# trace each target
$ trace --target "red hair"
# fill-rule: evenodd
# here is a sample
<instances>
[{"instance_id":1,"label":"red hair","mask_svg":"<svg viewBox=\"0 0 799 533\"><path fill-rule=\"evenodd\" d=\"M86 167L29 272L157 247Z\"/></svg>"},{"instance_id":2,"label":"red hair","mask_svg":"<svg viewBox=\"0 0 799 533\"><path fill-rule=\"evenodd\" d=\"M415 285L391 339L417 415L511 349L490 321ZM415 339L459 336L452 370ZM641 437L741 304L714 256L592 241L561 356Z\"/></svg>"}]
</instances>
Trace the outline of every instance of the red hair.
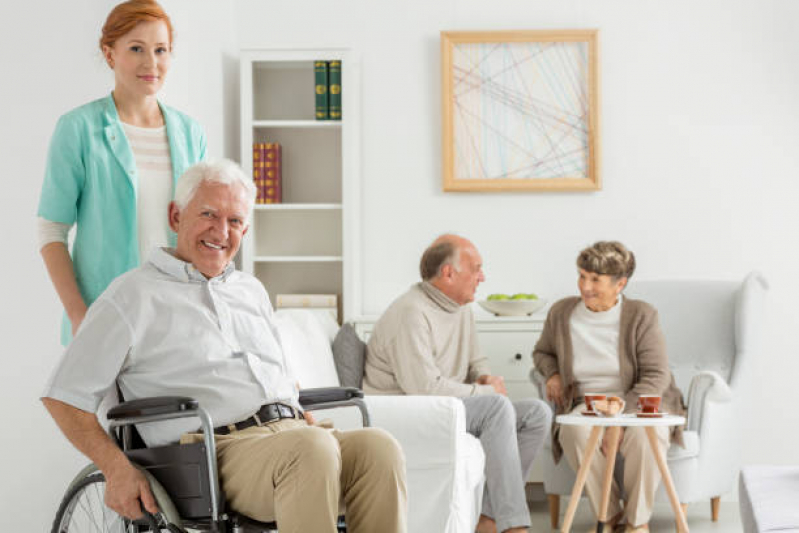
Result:
<instances>
[{"instance_id":1,"label":"red hair","mask_svg":"<svg viewBox=\"0 0 799 533\"><path fill-rule=\"evenodd\" d=\"M102 51L103 46L113 47L117 40L129 32L138 24L142 22L162 21L166 24L169 36L169 46L171 50L173 38L173 30L170 19L161 6L154 0L129 0L119 4L110 12L102 29L102 33L99 43Z\"/></svg>"}]
</instances>

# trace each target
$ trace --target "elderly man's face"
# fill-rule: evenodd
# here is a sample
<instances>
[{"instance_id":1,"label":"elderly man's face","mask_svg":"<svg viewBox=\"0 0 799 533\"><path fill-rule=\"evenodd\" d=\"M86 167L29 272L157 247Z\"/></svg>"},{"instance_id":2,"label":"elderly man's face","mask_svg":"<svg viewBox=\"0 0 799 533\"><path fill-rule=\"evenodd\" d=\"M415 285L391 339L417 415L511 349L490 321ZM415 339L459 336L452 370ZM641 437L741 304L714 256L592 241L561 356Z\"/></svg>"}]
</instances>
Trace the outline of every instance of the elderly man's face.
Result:
<instances>
[{"instance_id":1,"label":"elderly man's face","mask_svg":"<svg viewBox=\"0 0 799 533\"><path fill-rule=\"evenodd\" d=\"M176 254L180 259L193 264L208 279L222 274L238 250L243 236L247 230L246 222L249 206L244 188L238 184L229 185L212 182L202 182L186 207L181 210L174 202L170 206L170 225L178 236Z\"/></svg>"},{"instance_id":2,"label":"elderly man's face","mask_svg":"<svg viewBox=\"0 0 799 533\"><path fill-rule=\"evenodd\" d=\"M458 270L452 269L446 273L448 277L447 283L448 287L446 294L458 304L463 305L474 301L476 290L479 284L485 280L485 277L482 270L482 259L476 248L470 243L462 246L460 250L460 265Z\"/></svg>"}]
</instances>

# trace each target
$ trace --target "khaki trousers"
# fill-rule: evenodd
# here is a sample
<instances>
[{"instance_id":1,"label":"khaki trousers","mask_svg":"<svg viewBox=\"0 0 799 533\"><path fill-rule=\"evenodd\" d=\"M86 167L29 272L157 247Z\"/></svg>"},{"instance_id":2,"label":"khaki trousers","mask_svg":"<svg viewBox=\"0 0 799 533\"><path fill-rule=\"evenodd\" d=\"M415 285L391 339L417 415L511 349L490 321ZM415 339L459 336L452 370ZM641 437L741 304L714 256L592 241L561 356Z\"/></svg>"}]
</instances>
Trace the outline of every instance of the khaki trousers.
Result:
<instances>
[{"instance_id":1,"label":"khaki trousers","mask_svg":"<svg viewBox=\"0 0 799 533\"><path fill-rule=\"evenodd\" d=\"M618 451L624 458L624 467L623 486L628 500L623 514L630 526L638 526L648 523L652 514L655 492L661 479L660 473L646 434L645 427L627 427ZM561 425L559 439L565 456L571 468L578 472L585 454L587 442L591 430L590 426ZM585 489L595 515L599 517L602 491L602 480L606 464L605 457L598 448L594 455L586 481ZM613 517L621 511L619 488L614 478L612 485L607 517ZM657 427L656 430L660 452L665 454L669 444L669 427ZM582 402L571 413L578 413L586 408Z\"/></svg>"},{"instance_id":2,"label":"khaki trousers","mask_svg":"<svg viewBox=\"0 0 799 533\"><path fill-rule=\"evenodd\" d=\"M259 521L277 521L281 533L335 533L340 501L345 503L348 531L355 533L405 533L407 504L404 456L397 442L385 431L374 428L346 431L330 430L308 425L304 420L285 419L259 427L253 427L216 437L217 454L220 481L229 506L234 510ZM198 435L185 435L181 442L197 441Z\"/></svg>"}]
</instances>

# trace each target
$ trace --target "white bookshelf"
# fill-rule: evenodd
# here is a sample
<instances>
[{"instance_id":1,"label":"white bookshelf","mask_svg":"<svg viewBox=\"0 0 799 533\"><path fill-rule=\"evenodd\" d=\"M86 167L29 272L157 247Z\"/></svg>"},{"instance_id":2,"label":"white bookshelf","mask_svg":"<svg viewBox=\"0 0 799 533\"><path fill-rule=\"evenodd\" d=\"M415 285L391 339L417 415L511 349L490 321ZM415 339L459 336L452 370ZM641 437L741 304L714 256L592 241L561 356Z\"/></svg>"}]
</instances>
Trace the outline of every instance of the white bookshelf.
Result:
<instances>
[{"instance_id":1,"label":"white bookshelf","mask_svg":"<svg viewBox=\"0 0 799 533\"><path fill-rule=\"evenodd\" d=\"M241 58L241 164L247 174L252 176L252 145L256 142L279 142L282 147L282 204L255 205L250 227L241 248L241 268L262 280L274 303L276 295L285 293L338 294L341 317L345 320L360 315L359 268L359 162L358 99L359 65L354 54L349 50L325 49L321 50L242 50ZM314 60L342 60L342 121L315 121Z\"/></svg>"}]
</instances>

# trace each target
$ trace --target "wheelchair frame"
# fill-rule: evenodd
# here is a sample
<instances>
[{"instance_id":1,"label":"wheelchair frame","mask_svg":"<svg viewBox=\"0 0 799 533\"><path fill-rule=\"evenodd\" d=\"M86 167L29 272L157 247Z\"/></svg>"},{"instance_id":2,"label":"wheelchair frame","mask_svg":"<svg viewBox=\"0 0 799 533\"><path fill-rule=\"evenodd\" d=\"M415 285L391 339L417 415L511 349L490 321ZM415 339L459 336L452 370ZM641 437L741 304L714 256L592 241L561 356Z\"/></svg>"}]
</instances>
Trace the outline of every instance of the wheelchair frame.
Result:
<instances>
[{"instance_id":1,"label":"wheelchair frame","mask_svg":"<svg viewBox=\"0 0 799 533\"><path fill-rule=\"evenodd\" d=\"M275 524L258 522L236 513L226 514L224 507L225 503L218 477L214 426L210 415L196 400L186 397L154 397L120 403L108 412L109 433L135 465L142 469L149 482L164 519L169 523L181 529L184 521L204 526L207 520L212 533L240 532L250 526L264 530L275 530ZM133 445L135 425L174 419L199 417L204 442L184 445L175 444L151 448L137 448ZM353 406L359 408L364 428L370 426L370 417L363 399L363 392L355 388L332 387L300 390L300 403L305 410L312 411ZM199 477L200 491L186 496L169 494L167 487L185 487L187 478ZM89 464L73 479L66 494L88 477L99 470L94 464ZM61 516L59 511L53 527L53 533L62 533L57 528ZM192 455L196 462L186 463L180 456Z\"/></svg>"}]
</instances>

